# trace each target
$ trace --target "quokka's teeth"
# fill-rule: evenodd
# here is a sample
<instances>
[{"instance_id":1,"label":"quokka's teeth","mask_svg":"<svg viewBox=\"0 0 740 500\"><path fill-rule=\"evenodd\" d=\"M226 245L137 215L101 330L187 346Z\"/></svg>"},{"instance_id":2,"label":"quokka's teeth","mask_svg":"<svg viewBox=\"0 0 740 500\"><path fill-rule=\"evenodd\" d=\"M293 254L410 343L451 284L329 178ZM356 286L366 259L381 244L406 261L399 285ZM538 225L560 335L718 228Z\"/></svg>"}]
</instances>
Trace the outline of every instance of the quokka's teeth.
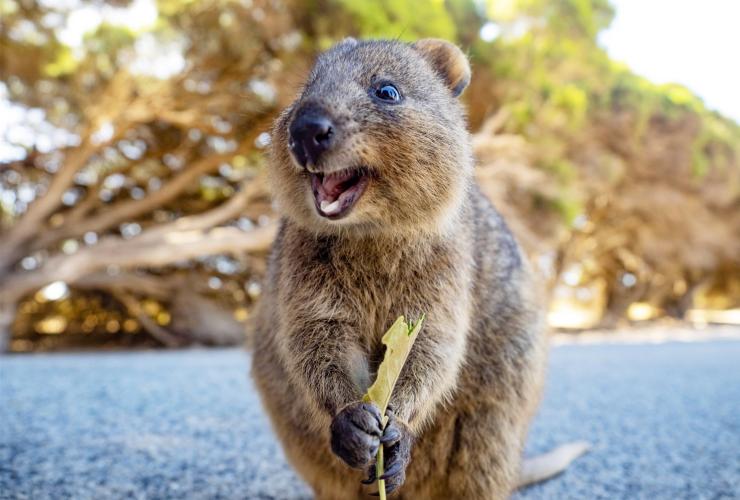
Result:
<instances>
[{"instance_id":1,"label":"quokka's teeth","mask_svg":"<svg viewBox=\"0 0 740 500\"><path fill-rule=\"evenodd\" d=\"M331 214L338 211L340 204L338 199L330 203L324 199L320 204L321 211L327 214Z\"/></svg>"}]
</instances>

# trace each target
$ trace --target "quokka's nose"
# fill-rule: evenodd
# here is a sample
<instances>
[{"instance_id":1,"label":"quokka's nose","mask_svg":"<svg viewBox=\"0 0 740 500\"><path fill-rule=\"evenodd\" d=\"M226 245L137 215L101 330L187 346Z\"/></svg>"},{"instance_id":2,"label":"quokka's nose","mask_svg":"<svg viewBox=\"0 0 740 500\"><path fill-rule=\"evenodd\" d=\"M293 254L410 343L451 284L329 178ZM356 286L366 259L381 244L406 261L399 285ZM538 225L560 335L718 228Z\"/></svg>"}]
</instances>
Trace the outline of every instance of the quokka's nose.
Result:
<instances>
[{"instance_id":1,"label":"quokka's nose","mask_svg":"<svg viewBox=\"0 0 740 500\"><path fill-rule=\"evenodd\" d=\"M298 162L304 167L310 164L315 165L318 161L321 154L331 147L335 133L334 126L331 120L324 114L320 112L309 110L298 115L289 128L290 140L290 147Z\"/></svg>"}]
</instances>

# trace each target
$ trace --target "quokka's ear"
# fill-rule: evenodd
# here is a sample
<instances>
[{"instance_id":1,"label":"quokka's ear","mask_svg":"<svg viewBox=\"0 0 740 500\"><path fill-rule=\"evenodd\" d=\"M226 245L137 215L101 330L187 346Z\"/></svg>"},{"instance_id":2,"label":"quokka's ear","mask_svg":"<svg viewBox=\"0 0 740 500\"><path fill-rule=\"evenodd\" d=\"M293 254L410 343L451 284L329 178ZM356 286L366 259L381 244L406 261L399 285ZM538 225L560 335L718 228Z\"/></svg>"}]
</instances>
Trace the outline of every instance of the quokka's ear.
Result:
<instances>
[{"instance_id":1,"label":"quokka's ear","mask_svg":"<svg viewBox=\"0 0 740 500\"><path fill-rule=\"evenodd\" d=\"M421 53L429 62L446 83L455 97L459 96L467 86L470 81L471 71L468 60L464 53L455 45L444 40L429 38L420 40L412 44L413 48Z\"/></svg>"}]
</instances>

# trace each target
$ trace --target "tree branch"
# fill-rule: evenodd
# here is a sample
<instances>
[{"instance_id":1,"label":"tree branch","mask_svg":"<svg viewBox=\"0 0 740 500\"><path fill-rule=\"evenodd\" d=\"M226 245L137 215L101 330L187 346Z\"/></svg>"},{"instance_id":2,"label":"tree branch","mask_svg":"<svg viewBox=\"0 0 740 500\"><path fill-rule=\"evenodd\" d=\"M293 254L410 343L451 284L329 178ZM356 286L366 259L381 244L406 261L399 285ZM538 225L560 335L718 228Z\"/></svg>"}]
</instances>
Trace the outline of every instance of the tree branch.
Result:
<instances>
[{"instance_id":1,"label":"tree branch","mask_svg":"<svg viewBox=\"0 0 740 500\"><path fill-rule=\"evenodd\" d=\"M154 276L147 274L139 274L124 272L113 274L105 272L100 272L82 277L74 282L75 288L88 289L103 289L108 290L116 288L137 294L144 294L162 301L171 298L172 290L178 281L160 276Z\"/></svg>"},{"instance_id":2,"label":"tree branch","mask_svg":"<svg viewBox=\"0 0 740 500\"><path fill-rule=\"evenodd\" d=\"M167 347L177 347L182 345L183 341L159 325L146 314L142 309L139 302L136 298L120 289L113 287L110 291L114 298L126 307L129 313L138 320L144 329L153 337Z\"/></svg>"},{"instance_id":3,"label":"tree branch","mask_svg":"<svg viewBox=\"0 0 740 500\"><path fill-rule=\"evenodd\" d=\"M90 144L89 138L85 137L82 144L71 151L64 164L54 177L46 193L30 205L28 211L11 227L3 238L3 242L0 248L0 276L17 260L23 244L37 233L40 224L60 205L62 195L72 183L77 172L87 161L96 148Z\"/></svg>"},{"instance_id":4,"label":"tree branch","mask_svg":"<svg viewBox=\"0 0 740 500\"><path fill-rule=\"evenodd\" d=\"M181 173L175 176L160 189L139 200L129 200L109 206L99 214L82 221L77 221L73 224L67 224L42 236L34 247L35 249L43 248L56 241L90 232L100 232L124 221L133 219L141 215L149 212L173 200L183 191L194 184L199 177L217 168L219 164L233 157L237 152L222 155L210 156L203 158Z\"/></svg>"},{"instance_id":5,"label":"tree branch","mask_svg":"<svg viewBox=\"0 0 740 500\"><path fill-rule=\"evenodd\" d=\"M174 230L150 236L145 233L128 241L118 237L109 237L102 240L97 245L85 248L72 255L58 254L52 257L40 268L32 272L11 274L0 290L0 303L15 302L27 294L53 281L62 281L72 284L82 277L95 273L112 266L122 269L151 266L161 266L201 256L223 253L246 252L260 253L268 250L277 231L277 223L272 224L246 232L234 227L219 227L207 230Z\"/></svg>"}]
</instances>

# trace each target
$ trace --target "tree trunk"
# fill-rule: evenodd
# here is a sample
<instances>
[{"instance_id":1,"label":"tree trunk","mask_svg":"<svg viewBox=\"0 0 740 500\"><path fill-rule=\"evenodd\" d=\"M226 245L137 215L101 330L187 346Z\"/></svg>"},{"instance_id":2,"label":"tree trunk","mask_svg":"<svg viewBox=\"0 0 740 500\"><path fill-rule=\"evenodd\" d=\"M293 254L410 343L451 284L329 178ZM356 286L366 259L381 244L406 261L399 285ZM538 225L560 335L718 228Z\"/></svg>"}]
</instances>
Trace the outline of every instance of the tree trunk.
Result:
<instances>
[{"instance_id":1,"label":"tree trunk","mask_svg":"<svg viewBox=\"0 0 740 500\"><path fill-rule=\"evenodd\" d=\"M12 325L14 321L16 312L16 308L14 304L0 304L0 355L8 352L10 348L10 344L12 337Z\"/></svg>"},{"instance_id":2,"label":"tree trunk","mask_svg":"<svg viewBox=\"0 0 740 500\"><path fill-rule=\"evenodd\" d=\"M215 301L184 287L175 293L172 311L173 320L172 329L179 334L193 342L206 345L217 346L235 346L244 344L246 340L246 326L234 319L233 312Z\"/></svg>"}]
</instances>

